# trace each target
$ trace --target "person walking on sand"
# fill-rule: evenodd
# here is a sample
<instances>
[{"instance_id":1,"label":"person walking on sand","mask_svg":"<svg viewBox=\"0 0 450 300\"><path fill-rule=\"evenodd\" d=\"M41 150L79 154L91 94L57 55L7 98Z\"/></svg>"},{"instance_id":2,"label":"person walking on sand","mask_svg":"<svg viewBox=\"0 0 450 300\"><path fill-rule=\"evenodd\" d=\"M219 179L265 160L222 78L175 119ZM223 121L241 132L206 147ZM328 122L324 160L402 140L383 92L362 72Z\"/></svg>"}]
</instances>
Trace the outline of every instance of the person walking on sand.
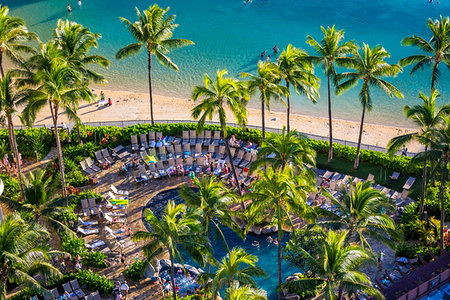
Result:
<instances>
[{"instance_id":1,"label":"person walking on sand","mask_svg":"<svg viewBox=\"0 0 450 300\"><path fill-rule=\"evenodd\" d=\"M120 289L124 294L125 298L129 297L128 296L128 292L130 288L127 283L127 281L124 281L121 286Z\"/></svg>"},{"instance_id":2,"label":"person walking on sand","mask_svg":"<svg viewBox=\"0 0 450 300\"><path fill-rule=\"evenodd\" d=\"M383 259L385 254L380 250L377 255L378 271L379 272L381 272L383 268L382 263L383 263Z\"/></svg>"}]
</instances>

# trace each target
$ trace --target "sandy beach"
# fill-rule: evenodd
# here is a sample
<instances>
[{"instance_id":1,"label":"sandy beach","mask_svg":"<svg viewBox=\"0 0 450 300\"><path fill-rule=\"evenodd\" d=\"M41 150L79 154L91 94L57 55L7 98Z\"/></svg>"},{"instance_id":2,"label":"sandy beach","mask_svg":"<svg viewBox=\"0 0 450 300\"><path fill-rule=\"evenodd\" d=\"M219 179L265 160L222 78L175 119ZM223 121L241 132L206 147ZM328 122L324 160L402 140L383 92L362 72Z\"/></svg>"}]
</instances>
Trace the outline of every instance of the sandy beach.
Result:
<instances>
[{"instance_id":1,"label":"sandy beach","mask_svg":"<svg viewBox=\"0 0 450 300\"><path fill-rule=\"evenodd\" d=\"M96 103L81 103L79 110L79 115L83 122L95 122L125 120L150 120L149 105L149 95L145 93L122 91L117 91L102 89L107 98L111 98L113 103L111 107L101 107ZM156 120L191 120L191 109L195 104L191 100L173 97L154 95L154 115ZM414 128L407 128L393 127L375 124L370 124L366 123L364 126L364 131L362 143L381 147L385 147L390 139L399 135L413 132ZM291 116L291 128L301 132L328 137L328 120L323 118L296 114ZM333 128L334 138L357 142L359 127L359 123L351 121L333 119ZM266 127L281 128L286 124L286 116L284 112L266 111ZM259 109L248 108L248 125L261 126L261 113ZM52 123L48 107L45 107L37 116L35 125L49 124ZM414 152L420 150L420 145L408 145L408 151ZM65 116L61 114L60 118L61 122L68 122ZM234 119L231 114L228 114L230 123L234 123ZM100 93L99 88L94 91Z\"/></svg>"}]
</instances>

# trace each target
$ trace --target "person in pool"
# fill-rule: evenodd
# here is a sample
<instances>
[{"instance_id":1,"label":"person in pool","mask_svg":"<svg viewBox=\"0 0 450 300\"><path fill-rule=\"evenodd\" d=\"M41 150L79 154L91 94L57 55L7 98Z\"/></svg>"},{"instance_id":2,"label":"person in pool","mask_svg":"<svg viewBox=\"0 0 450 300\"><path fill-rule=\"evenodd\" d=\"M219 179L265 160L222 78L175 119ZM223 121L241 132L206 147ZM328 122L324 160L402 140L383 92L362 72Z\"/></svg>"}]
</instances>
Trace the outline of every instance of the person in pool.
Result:
<instances>
[{"instance_id":1,"label":"person in pool","mask_svg":"<svg viewBox=\"0 0 450 300\"><path fill-rule=\"evenodd\" d=\"M266 240L267 240L268 243L273 243L273 238L270 236L268 236Z\"/></svg>"},{"instance_id":2,"label":"person in pool","mask_svg":"<svg viewBox=\"0 0 450 300\"><path fill-rule=\"evenodd\" d=\"M72 11L70 4L67 4L67 9L69 13Z\"/></svg>"},{"instance_id":3,"label":"person in pool","mask_svg":"<svg viewBox=\"0 0 450 300\"><path fill-rule=\"evenodd\" d=\"M257 247L259 247L259 242L255 240L255 241L252 242L252 246Z\"/></svg>"}]
</instances>

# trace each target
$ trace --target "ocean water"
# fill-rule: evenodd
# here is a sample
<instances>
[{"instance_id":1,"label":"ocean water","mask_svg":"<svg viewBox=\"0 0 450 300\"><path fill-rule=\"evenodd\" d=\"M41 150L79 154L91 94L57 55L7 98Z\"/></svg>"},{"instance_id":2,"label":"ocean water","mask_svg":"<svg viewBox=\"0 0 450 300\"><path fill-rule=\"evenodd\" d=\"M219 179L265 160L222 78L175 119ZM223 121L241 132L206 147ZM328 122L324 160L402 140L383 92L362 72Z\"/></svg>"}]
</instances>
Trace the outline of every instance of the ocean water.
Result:
<instances>
[{"instance_id":1,"label":"ocean water","mask_svg":"<svg viewBox=\"0 0 450 300\"><path fill-rule=\"evenodd\" d=\"M314 52L305 42L308 33L316 39L321 39L320 25L329 26L336 24L337 28L345 30L347 39L351 39L361 44L365 42L372 46L382 44L391 54L390 64L406 56L417 53L416 49L400 46L401 38L414 34L429 38L429 31L426 26L427 19L450 15L450 0L441 0L440 4L426 0L388 0L368 1L346 0L317 0L313 1L291 0L254 0L246 6L241 0L159 0L158 4L163 7L170 6L170 13L178 15L176 21L180 25L175 32L175 37L191 39L196 45L174 51L170 56L180 69L179 73L166 69L155 62L153 66L153 81L156 92L163 95L189 97L195 84L200 84L205 73L213 74L218 69L228 69L230 75L238 76L240 72L254 72L261 52L266 49L270 54L275 44L281 49L290 44ZM121 16L133 21L135 17L135 8L144 9L154 3L140 0L111 0L107 1L91 0L82 0L82 6L78 7L76 0L3 0L2 4L11 7L11 14L23 17L31 30L36 31L44 41L48 39L58 19L69 19L83 24L103 36L98 52L113 61L111 68L105 71L109 88L144 92L148 91L147 76L147 63L145 53L119 62L113 57L118 49L131 42L131 37L117 17ZM405 94L405 99L390 98L378 91L373 93L374 107L366 119L373 123L405 126L412 125L404 117L402 109L405 104L412 105L420 102L417 97L420 90L429 93L431 72L427 69L410 77L411 67L407 67L397 78L389 80ZM332 100L335 118L359 120L362 110L357 99L358 87ZM315 105L303 97L295 95L293 99L293 112L318 116L326 116L326 81L318 67L316 73L323 79L320 91L321 97ZM450 71L442 64L439 89L442 95L438 104L446 103L450 94ZM272 109L283 110L282 104L273 102ZM74 10L69 14L66 9L68 2Z\"/></svg>"}]
</instances>

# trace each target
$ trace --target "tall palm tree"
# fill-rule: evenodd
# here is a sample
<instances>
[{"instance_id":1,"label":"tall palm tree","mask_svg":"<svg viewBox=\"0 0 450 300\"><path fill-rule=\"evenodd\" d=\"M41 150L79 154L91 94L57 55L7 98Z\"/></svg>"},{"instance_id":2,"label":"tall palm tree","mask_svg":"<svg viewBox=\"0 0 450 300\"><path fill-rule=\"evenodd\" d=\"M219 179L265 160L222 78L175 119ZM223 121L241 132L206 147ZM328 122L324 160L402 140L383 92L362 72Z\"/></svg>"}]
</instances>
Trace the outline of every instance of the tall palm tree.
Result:
<instances>
[{"instance_id":1,"label":"tall palm tree","mask_svg":"<svg viewBox=\"0 0 450 300\"><path fill-rule=\"evenodd\" d=\"M326 189L322 189L322 194L326 197L330 199L332 205L337 209L333 212L323 209L317 208L318 214L323 216L324 220L318 221L315 224L333 229L344 229L348 230L346 245L353 240L359 241L361 247L371 249L367 237L378 240L394 248L396 243L399 239L399 235L395 229L395 225L394 221L388 214L395 211L395 204L391 201L380 191L371 187L372 182L359 182L354 187L352 178L350 178L350 190L344 190L342 197L336 198L329 193Z\"/></svg>"},{"instance_id":2,"label":"tall palm tree","mask_svg":"<svg viewBox=\"0 0 450 300\"><path fill-rule=\"evenodd\" d=\"M22 199L24 196L22 183L20 179L22 178L21 168L18 149L17 142L14 130L13 116L17 115L16 104L21 101L22 93L18 92L13 82L12 77L10 72L7 72L5 76L0 79L0 112L3 112L7 120L8 134L11 148L13 152L15 157L21 191Z\"/></svg>"},{"instance_id":3,"label":"tall palm tree","mask_svg":"<svg viewBox=\"0 0 450 300\"><path fill-rule=\"evenodd\" d=\"M0 226L0 300L6 300L6 290L8 282L37 289L42 293L47 292L33 276L37 270L47 275L60 276L61 274L49 261L53 253L47 249L46 245L43 243L43 239L49 237L48 233L41 225L26 223L16 212L6 215Z\"/></svg>"},{"instance_id":4,"label":"tall palm tree","mask_svg":"<svg viewBox=\"0 0 450 300\"><path fill-rule=\"evenodd\" d=\"M217 115L219 119L222 134L228 157L229 156L233 174L240 196L242 193L229 147L229 143L227 125L227 117L226 113L229 109L234 117L238 125L245 127L247 120L247 112L246 107L249 97L247 89L244 83L240 82L234 78L226 77L228 71L224 70L218 70L214 82L209 75L205 74L204 82L204 86L195 86L193 90L192 97L194 102L201 98L201 102L192 109L192 115L195 120L198 120L197 130L202 130L207 119L212 120L213 116ZM243 202L242 209L245 209Z\"/></svg>"},{"instance_id":5,"label":"tall palm tree","mask_svg":"<svg viewBox=\"0 0 450 300\"><path fill-rule=\"evenodd\" d=\"M306 137L305 137L294 130L286 133L285 128L283 128L282 134L272 134L266 141L262 142L261 147L258 152L256 161L252 163L250 170L251 172L262 166L270 165L274 170L284 170L286 166L292 165L296 169L306 171L313 175L313 172L307 168L307 164L314 166L316 153L309 145Z\"/></svg>"},{"instance_id":6,"label":"tall palm tree","mask_svg":"<svg viewBox=\"0 0 450 300\"><path fill-rule=\"evenodd\" d=\"M68 207L64 206L65 199L52 197L54 193L50 185L52 178L50 177L46 178L46 174L45 169L39 169L29 173L28 178L24 176L21 180L24 186L24 198L22 201L18 201L0 196L0 202L12 209L19 211L31 211L33 214L36 222L46 227L50 225L58 231L62 231L68 234L74 234L66 225L57 220L57 216L71 211Z\"/></svg>"},{"instance_id":7,"label":"tall palm tree","mask_svg":"<svg viewBox=\"0 0 450 300\"><path fill-rule=\"evenodd\" d=\"M424 161L422 187L422 192L419 213L421 219L424 209L424 203L427 184L427 176L428 150L430 146L429 140L430 135L435 131L432 130L442 123L444 116L450 114L450 104L446 104L439 109L436 105L436 99L440 96L438 90L432 90L430 97L428 97L420 91L419 97L424 103L420 105L418 104L411 107L407 105L404 108L404 112L407 118L412 119L415 124L419 127L419 131L408 134L398 136L390 140L387 147L388 153L393 154L409 141L416 140L423 144L425 148L423 157Z\"/></svg>"},{"instance_id":8,"label":"tall palm tree","mask_svg":"<svg viewBox=\"0 0 450 300\"><path fill-rule=\"evenodd\" d=\"M29 124L33 123L38 112L47 104L49 105L55 133L59 164L61 176L63 197L67 197L66 185L64 171L64 164L61 145L58 128L58 121L60 109L69 115L75 115L74 107L77 107L80 100L90 101L93 97L92 92L84 81L82 75L69 64L62 53L61 49L53 43L46 44L41 44L39 53L29 58L25 65L28 70L21 72L24 78L21 84L28 84L30 87L26 106L22 113L24 119Z\"/></svg>"},{"instance_id":9,"label":"tall palm tree","mask_svg":"<svg viewBox=\"0 0 450 300\"><path fill-rule=\"evenodd\" d=\"M19 54L19 52L28 53L33 53L33 48L23 43L37 38L36 34L28 31L25 25L25 21L18 17L9 16L9 7L0 5L0 71L2 78L5 76L3 66L3 60L4 56L16 63L21 63L23 60Z\"/></svg>"},{"instance_id":10,"label":"tall palm tree","mask_svg":"<svg viewBox=\"0 0 450 300\"><path fill-rule=\"evenodd\" d=\"M411 64L415 64L411 71L410 75L424 68L424 66L431 66L432 70L431 75L431 90L435 89L440 76L439 65L442 62L449 66L450 66L450 26L449 17L444 18L441 16L439 20L428 19L427 25L429 28L432 34L431 38L427 39L414 35L411 37L407 37L402 40L402 46L413 46L419 48L422 53L425 52L426 54L419 54L406 57L400 60L399 63L402 66L406 66Z\"/></svg>"},{"instance_id":11,"label":"tall palm tree","mask_svg":"<svg viewBox=\"0 0 450 300\"><path fill-rule=\"evenodd\" d=\"M136 10L138 20L134 23L122 17L119 18L124 24L136 42L128 45L118 51L116 55L116 59L122 59L136 54L143 48L147 49L148 61L148 73L150 100L150 112L152 125L154 125L153 110L152 85L151 75L152 61L152 56L155 55L158 61L165 67L178 71L178 68L166 54L175 49L194 44L192 41L184 39L176 39L172 38L174 29L179 25L174 23L175 19L175 15L171 15L166 17L169 7L165 9L160 8L156 3L141 13L137 7Z\"/></svg>"},{"instance_id":12,"label":"tall palm tree","mask_svg":"<svg viewBox=\"0 0 450 300\"><path fill-rule=\"evenodd\" d=\"M333 27L327 27L327 29L321 26L321 29L324 35L320 43L310 36L307 37L307 43L314 48L318 55L316 56L310 56L311 61L315 63L322 64L324 70L327 77L328 101L329 140L329 147L328 162L331 162L333 155L333 141L332 118L331 93L331 79L333 82L333 86L337 85L335 65L338 66L341 61L346 59L350 53L351 54L357 51L357 45L352 41L343 42L344 36L344 31L335 29L334 24Z\"/></svg>"},{"instance_id":13,"label":"tall palm tree","mask_svg":"<svg viewBox=\"0 0 450 300\"><path fill-rule=\"evenodd\" d=\"M370 111L372 108L372 99L370 91L370 87L378 87L386 94L391 97L395 96L399 98L403 98L403 94L394 86L381 77L394 77L401 71L401 67L396 64L391 65L384 60L390 57L389 53L381 46L379 45L371 49L368 44L363 43L363 56L358 52L350 59L341 62L341 65L356 71L353 72L345 72L337 75L338 83L345 79L345 81L341 83L335 88L338 95L352 87L358 84L359 81L362 81L362 87L359 93L359 99L362 106L362 114L357 149L354 166L356 170L359 166L359 159L365 114L366 110Z\"/></svg>"},{"instance_id":14,"label":"tall palm tree","mask_svg":"<svg viewBox=\"0 0 450 300\"><path fill-rule=\"evenodd\" d=\"M225 187L222 182L216 180L214 176L209 177L204 176L201 181L196 177L193 181L193 185L198 191L196 192L186 185L182 186L179 193L184 200L188 208L196 209L200 215L203 227L207 237L210 238L211 225L213 225L222 238L229 254L230 251L227 242L219 224L227 226L242 237L243 237L241 230L237 224L232 218L232 216L237 214L229 209L229 207L233 201L233 196ZM210 262L208 258L207 263L207 272L210 273Z\"/></svg>"},{"instance_id":15,"label":"tall palm tree","mask_svg":"<svg viewBox=\"0 0 450 300\"><path fill-rule=\"evenodd\" d=\"M279 84L281 80L281 75L276 65L259 61L258 66L257 75L253 75L248 73L241 73L241 76L249 78L250 79L246 82L250 93L255 93L253 92L259 91L260 95L261 109L262 123L262 139L265 140L265 106L270 112L270 103L272 99L276 100L283 101L282 96L289 93L288 89L283 87Z\"/></svg>"},{"instance_id":16,"label":"tall palm tree","mask_svg":"<svg viewBox=\"0 0 450 300\"><path fill-rule=\"evenodd\" d=\"M89 55L90 49L98 47L98 40L102 35L93 33L87 28L75 22L66 21L59 19L56 27L53 31L54 42L60 47L63 56L71 66L81 74L86 85L92 83L107 83L103 75L89 68L91 66L97 67L95 66L109 67L110 63L109 60L102 56L98 55ZM78 135L78 143L83 144L81 137L80 130L81 123L76 114L78 107L74 107L73 111L76 112L74 116L69 115L69 117L75 121Z\"/></svg>"},{"instance_id":17,"label":"tall palm tree","mask_svg":"<svg viewBox=\"0 0 450 300\"><path fill-rule=\"evenodd\" d=\"M214 276L212 281L213 299L217 297L219 290L226 287L230 288L236 283L243 285L248 285L253 288L257 286L253 278L254 277L266 276L266 273L261 268L257 266L258 259L257 256L249 254L242 248L237 247L232 249L229 254L222 259L215 274L206 274L203 276Z\"/></svg>"},{"instance_id":18,"label":"tall palm tree","mask_svg":"<svg viewBox=\"0 0 450 300\"><path fill-rule=\"evenodd\" d=\"M133 240L138 241L143 240L149 242L142 248L145 256L150 260L159 256L168 250L171 263L171 278L172 290L175 291L175 283L174 278L175 274L174 267L174 263L175 259L183 261L180 250L183 249L189 253L198 262L203 266L205 265L205 258L208 252L207 243L207 239L202 233L201 223L198 215L188 212L184 204L176 205L173 201L169 201L162 216L157 216L149 209L145 209L145 217L151 228L150 232L144 231L140 231L134 234ZM173 299L177 300L177 293L173 292Z\"/></svg>"},{"instance_id":19,"label":"tall palm tree","mask_svg":"<svg viewBox=\"0 0 450 300\"><path fill-rule=\"evenodd\" d=\"M372 286L370 278L365 274L357 270L364 263L374 259L365 250L358 246L345 246L345 242L347 238L347 231L343 231L339 233L330 230L324 245L324 252L318 257L312 257L303 247L297 250L302 253L305 260L312 265L316 266L317 270L316 277L312 278L306 277L283 284L286 286L295 286L301 289L307 289L323 285L323 287L319 293L318 298L327 300L342 299L342 292L351 292L356 290L374 297L377 299L384 299L384 297L377 289Z\"/></svg>"},{"instance_id":20,"label":"tall palm tree","mask_svg":"<svg viewBox=\"0 0 450 300\"><path fill-rule=\"evenodd\" d=\"M282 282L281 274L283 229L287 227L293 228L291 213L295 213L300 216L306 218L311 218L310 208L306 203L308 192L313 189L315 183L312 178L300 175L295 177L292 166L287 166L284 170L275 171L272 167L268 167L265 171L258 170L259 179L251 184L251 192L244 195L244 199L253 199L247 211L250 220L260 220L267 219L278 226L278 282L280 286ZM281 292L278 292L278 298L281 299ZM247 223L247 229L252 222Z\"/></svg>"},{"instance_id":21,"label":"tall palm tree","mask_svg":"<svg viewBox=\"0 0 450 300\"><path fill-rule=\"evenodd\" d=\"M313 70L314 72L313 64L307 59L308 55L306 51L296 48L289 44L279 57L277 66L281 76L285 81L287 90L290 91L291 84L296 93L304 95L313 102L315 103L319 94L318 89L321 81L314 75ZM290 93L286 93L286 97L287 103L286 102L287 110L287 132L290 132L290 112L291 108L290 97Z\"/></svg>"},{"instance_id":22,"label":"tall palm tree","mask_svg":"<svg viewBox=\"0 0 450 300\"><path fill-rule=\"evenodd\" d=\"M254 288L249 285L241 285L236 281L232 283L230 287L226 289L224 297L224 300L267 300L267 295L266 291L263 290L258 288Z\"/></svg>"}]
</instances>

